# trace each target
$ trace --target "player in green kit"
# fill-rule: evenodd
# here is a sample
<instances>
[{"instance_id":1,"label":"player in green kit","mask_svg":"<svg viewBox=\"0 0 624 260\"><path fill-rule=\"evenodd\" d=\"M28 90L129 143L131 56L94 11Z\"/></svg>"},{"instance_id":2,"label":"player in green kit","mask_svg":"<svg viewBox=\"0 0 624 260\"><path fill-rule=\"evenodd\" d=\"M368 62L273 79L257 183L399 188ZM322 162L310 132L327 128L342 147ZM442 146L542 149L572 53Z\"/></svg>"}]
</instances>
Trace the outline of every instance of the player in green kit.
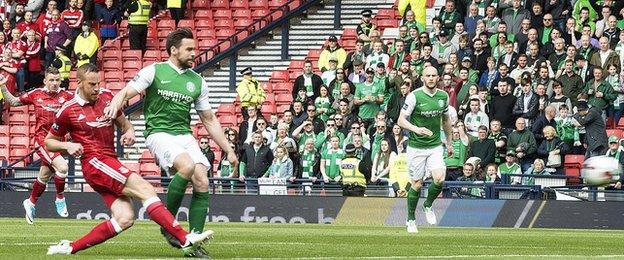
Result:
<instances>
[{"instance_id":1,"label":"player in green kit","mask_svg":"<svg viewBox=\"0 0 624 260\"><path fill-rule=\"evenodd\" d=\"M211 164L202 153L192 134L190 126L190 110L193 105L203 123L213 139L223 150L227 155L228 160L237 170L238 164L235 152L229 145L222 131L221 126L211 108L208 98L208 87L201 75L192 70L193 63L195 56L195 43L192 32L185 27L172 32L167 36L166 49L170 56L169 60L165 62L155 63L140 70L135 78L113 98L110 105L105 111L106 116L115 115L125 102L142 92L145 92L144 105L144 114L146 123L145 138L146 145L157 160L161 168L174 175L168 187L166 202L167 208L175 217L180 206L189 182L193 183L193 193L188 213L189 229L193 232L203 232L208 207L209 184L207 171L211 168ZM187 256L202 257L209 257L207 253L200 249ZM163 233L171 245L176 246L180 243L167 233Z\"/></svg>"},{"instance_id":2,"label":"player in green kit","mask_svg":"<svg viewBox=\"0 0 624 260\"><path fill-rule=\"evenodd\" d=\"M426 200L423 204L423 209L427 222L432 225L437 224L437 219L431 207L433 202L442 190L446 172L443 153L444 151L441 140L441 126L443 127L448 144L451 144L451 120L449 110L449 97L447 93L436 88L439 78L436 68L429 66L424 69L422 77L424 86L413 91L406 98L398 120L399 126L410 131L407 150L408 164L408 171L411 181L411 187L408 192L407 199L408 210L407 229L408 233L418 233L415 218L415 212L426 172L432 172L433 183L429 186ZM449 154L452 154L452 149L447 149Z\"/></svg>"}]
</instances>

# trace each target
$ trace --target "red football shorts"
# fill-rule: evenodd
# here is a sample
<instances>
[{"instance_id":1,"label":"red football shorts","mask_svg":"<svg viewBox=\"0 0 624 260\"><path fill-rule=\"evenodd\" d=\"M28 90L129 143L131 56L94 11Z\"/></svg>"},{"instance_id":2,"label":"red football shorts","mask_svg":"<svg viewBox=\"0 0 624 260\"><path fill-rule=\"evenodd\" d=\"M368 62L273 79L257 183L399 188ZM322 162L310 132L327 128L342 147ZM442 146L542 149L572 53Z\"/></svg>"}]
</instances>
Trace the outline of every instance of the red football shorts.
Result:
<instances>
[{"instance_id":1,"label":"red football shorts","mask_svg":"<svg viewBox=\"0 0 624 260\"><path fill-rule=\"evenodd\" d=\"M101 195L106 205L110 208L117 198L123 196L123 192L127 178L133 173L122 164L117 158L106 156L94 156L82 161L82 169L83 175L87 183L97 192Z\"/></svg>"},{"instance_id":2,"label":"red football shorts","mask_svg":"<svg viewBox=\"0 0 624 260\"><path fill-rule=\"evenodd\" d=\"M51 152L47 151L43 142L44 141L37 141L38 146L37 150L37 154L41 159L41 165L44 166L51 168L52 162L56 157L60 156L62 155L58 152Z\"/></svg>"}]
</instances>

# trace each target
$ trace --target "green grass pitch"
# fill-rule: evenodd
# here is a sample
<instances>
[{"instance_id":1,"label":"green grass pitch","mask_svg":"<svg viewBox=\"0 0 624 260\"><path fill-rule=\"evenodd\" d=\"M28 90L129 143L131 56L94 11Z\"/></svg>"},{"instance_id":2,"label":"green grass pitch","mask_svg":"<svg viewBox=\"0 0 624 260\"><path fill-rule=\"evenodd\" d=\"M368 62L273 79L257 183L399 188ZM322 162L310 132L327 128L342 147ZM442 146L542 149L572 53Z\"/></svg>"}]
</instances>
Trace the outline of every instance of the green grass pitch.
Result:
<instances>
[{"instance_id":1,"label":"green grass pitch","mask_svg":"<svg viewBox=\"0 0 624 260\"><path fill-rule=\"evenodd\" d=\"M255 258L350 259L382 258L397 259L561 259L585 259L592 257L620 259L624 258L621 247L624 236L623 231L587 230L521 229L473 228L431 228L421 227L418 234L407 234L404 228L394 227L367 226L258 224L244 223L207 223L207 227L216 231L215 236L206 247L213 258ZM139 221L130 229L105 243L70 256L56 256L52 258L46 256L47 247L63 239L74 240L89 230L99 221L46 219L36 219L35 225L29 227L23 219L0 219L0 259L138 259L171 258L182 257L181 252L168 246L161 236L155 222Z\"/></svg>"}]
</instances>

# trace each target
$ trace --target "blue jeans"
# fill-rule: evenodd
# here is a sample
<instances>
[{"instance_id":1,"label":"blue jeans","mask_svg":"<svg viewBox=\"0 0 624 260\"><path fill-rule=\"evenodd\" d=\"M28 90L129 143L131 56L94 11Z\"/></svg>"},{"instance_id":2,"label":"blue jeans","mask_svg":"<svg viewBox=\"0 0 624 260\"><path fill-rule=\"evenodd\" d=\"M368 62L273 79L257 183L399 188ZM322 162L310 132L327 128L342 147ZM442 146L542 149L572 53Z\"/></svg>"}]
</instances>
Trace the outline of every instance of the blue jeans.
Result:
<instances>
[{"instance_id":1,"label":"blue jeans","mask_svg":"<svg viewBox=\"0 0 624 260\"><path fill-rule=\"evenodd\" d=\"M25 71L24 67L20 67L15 74L16 79L16 83L18 91L19 92L24 92L25 90Z\"/></svg>"}]
</instances>

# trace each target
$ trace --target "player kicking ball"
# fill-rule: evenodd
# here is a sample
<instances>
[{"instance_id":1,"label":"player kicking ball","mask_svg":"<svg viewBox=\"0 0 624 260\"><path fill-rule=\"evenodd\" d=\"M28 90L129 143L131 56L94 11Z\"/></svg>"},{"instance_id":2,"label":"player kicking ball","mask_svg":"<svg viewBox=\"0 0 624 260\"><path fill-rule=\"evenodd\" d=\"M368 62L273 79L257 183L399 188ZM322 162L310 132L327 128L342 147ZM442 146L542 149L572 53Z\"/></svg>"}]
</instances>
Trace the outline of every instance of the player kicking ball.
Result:
<instances>
[{"instance_id":1,"label":"player kicking ball","mask_svg":"<svg viewBox=\"0 0 624 260\"><path fill-rule=\"evenodd\" d=\"M441 192L445 178L446 168L443 158L444 151L440 135L441 123L447 139L447 143L451 144L451 122L449 110L449 95L445 92L436 88L439 78L436 68L430 66L424 69L422 77L424 86L408 94L399 116L398 122L399 126L410 131L407 150L408 164L408 171L411 181L411 187L408 192L407 199L408 212L407 229L409 233L418 233L415 218L415 212L426 171L432 172L433 183L429 186L426 200L423 204L423 209L427 222L432 225L438 224L432 206L433 202ZM449 156L453 149L448 149Z\"/></svg>"},{"instance_id":2,"label":"player kicking ball","mask_svg":"<svg viewBox=\"0 0 624 260\"><path fill-rule=\"evenodd\" d=\"M212 165L203 154L192 134L190 126L190 111L193 105L200 119L213 139L223 150L234 169L238 169L238 161L234 151L225 138L220 124L209 103L209 88L203 77L192 70L196 49L192 32L186 28L180 28L168 34L165 47L170 56L166 62L155 63L140 70L137 75L126 87L116 94L107 111L106 116L115 115L123 103L142 92L146 92L143 105L146 124L144 135L146 139L145 144L157 160L160 167L174 176L168 186L166 199L167 209L176 216L190 181L194 187L188 213L189 229L195 232L203 232L208 211L209 188L208 171ZM179 247L180 243L166 231L160 230L173 247ZM196 257L208 258L209 254L200 247L199 250L188 255Z\"/></svg>"},{"instance_id":3,"label":"player kicking ball","mask_svg":"<svg viewBox=\"0 0 624 260\"><path fill-rule=\"evenodd\" d=\"M37 201L46 189L46 185L49 179L53 178L56 189L56 197L55 204L58 215L62 217L68 217L68 213L66 201L64 197L65 181L67 174L68 165L65 159L58 153L51 152L46 150L44 144L44 140L53 122L55 113L63 106L63 104L73 98L73 94L67 90L60 89L61 80L59 70L53 67L46 68L43 82L45 86L33 90L22 95L19 98L12 95L6 88L7 77L0 78L0 88L9 105L14 107L33 104L35 108L36 122L35 142L37 145L37 154L41 159L41 166L37 179L33 182L32 191L30 197L22 202L25 210L25 217L28 224L33 224L35 215L35 205Z\"/></svg>"},{"instance_id":4,"label":"player kicking ball","mask_svg":"<svg viewBox=\"0 0 624 260\"><path fill-rule=\"evenodd\" d=\"M123 134L120 138L123 145L133 145L135 140L133 125L119 111L113 119L105 119L104 114L104 109L110 102L113 96L110 91L99 87L99 75L97 67L92 64L83 64L77 70L78 87L75 97L61 108L57 114L50 131L45 140L45 145L49 151L65 153L80 158L84 177L87 183L97 192L101 195L105 203L111 210L112 218L99 224L84 236L77 240L72 242L64 240L48 249L47 255L62 254L73 254L106 241L132 226L135 219L132 198L140 200L150 218L179 240L185 253L193 252L212 236L213 232L209 230L202 233L187 233L181 227L157 196L151 184L142 178L136 173L130 171L119 162L116 156L114 145L115 132L113 123L122 130ZM63 142L62 139L68 132L74 142Z\"/></svg>"}]
</instances>

